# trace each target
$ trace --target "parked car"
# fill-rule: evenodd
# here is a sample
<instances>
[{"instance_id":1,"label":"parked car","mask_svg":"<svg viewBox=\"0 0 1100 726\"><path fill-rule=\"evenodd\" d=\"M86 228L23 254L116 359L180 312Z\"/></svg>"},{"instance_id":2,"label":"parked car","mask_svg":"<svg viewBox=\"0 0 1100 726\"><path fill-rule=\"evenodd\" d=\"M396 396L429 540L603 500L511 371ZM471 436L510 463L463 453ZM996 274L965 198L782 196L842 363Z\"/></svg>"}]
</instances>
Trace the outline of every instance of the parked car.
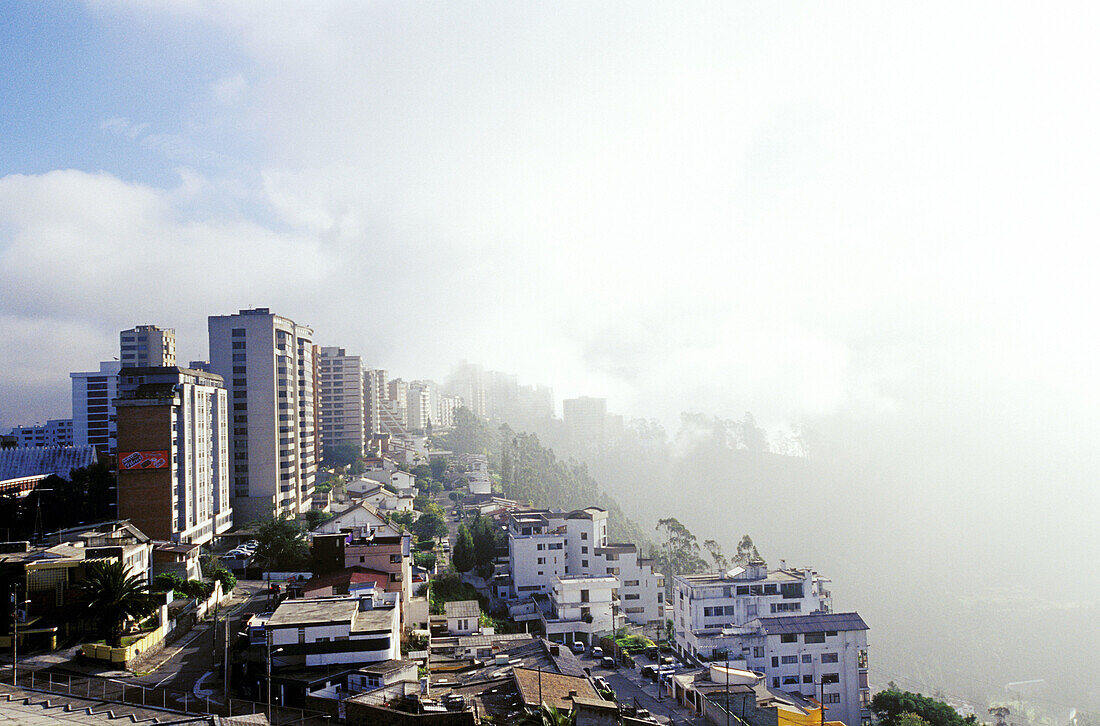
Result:
<instances>
[{"instance_id":1,"label":"parked car","mask_svg":"<svg viewBox=\"0 0 1100 726\"><path fill-rule=\"evenodd\" d=\"M591 657L596 658L602 658L604 654L602 647L598 646L594 646L591 650Z\"/></svg>"},{"instance_id":2,"label":"parked car","mask_svg":"<svg viewBox=\"0 0 1100 726\"><path fill-rule=\"evenodd\" d=\"M585 644L581 641L576 641L572 644L571 648L574 653L579 655L584 653L586 648Z\"/></svg>"},{"instance_id":3,"label":"parked car","mask_svg":"<svg viewBox=\"0 0 1100 726\"><path fill-rule=\"evenodd\" d=\"M649 679L654 680L656 679L656 667L652 665L646 665L641 668L641 672L642 676Z\"/></svg>"},{"instance_id":4,"label":"parked car","mask_svg":"<svg viewBox=\"0 0 1100 726\"><path fill-rule=\"evenodd\" d=\"M653 660L658 660L660 652L658 646L650 646L645 649L645 656Z\"/></svg>"},{"instance_id":5,"label":"parked car","mask_svg":"<svg viewBox=\"0 0 1100 726\"><path fill-rule=\"evenodd\" d=\"M613 657L609 656L605 656L601 658L601 666L605 668L612 669L617 668L617 662Z\"/></svg>"}]
</instances>

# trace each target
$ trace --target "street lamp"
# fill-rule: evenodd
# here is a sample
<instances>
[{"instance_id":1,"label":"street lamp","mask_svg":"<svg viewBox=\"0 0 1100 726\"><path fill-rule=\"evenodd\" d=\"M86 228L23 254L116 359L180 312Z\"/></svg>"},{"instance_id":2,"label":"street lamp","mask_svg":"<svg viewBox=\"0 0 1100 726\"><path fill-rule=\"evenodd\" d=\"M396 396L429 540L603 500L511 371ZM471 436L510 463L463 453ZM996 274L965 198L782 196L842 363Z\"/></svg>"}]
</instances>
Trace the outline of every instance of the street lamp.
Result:
<instances>
[{"instance_id":1,"label":"street lamp","mask_svg":"<svg viewBox=\"0 0 1100 726\"><path fill-rule=\"evenodd\" d=\"M29 599L21 601L18 598L18 581L13 582L11 599L12 605L12 660L13 658L12 669L13 672L12 681L13 686L17 686L17 641L18 637L17 632L19 617L20 604L25 606L31 602Z\"/></svg>"},{"instance_id":2,"label":"street lamp","mask_svg":"<svg viewBox=\"0 0 1100 726\"><path fill-rule=\"evenodd\" d=\"M265 634L267 653L266 665L267 667L267 715L269 720L271 719L272 703L272 659L273 655L282 652L283 648L272 649L272 632L270 628L265 625L266 635Z\"/></svg>"}]
</instances>

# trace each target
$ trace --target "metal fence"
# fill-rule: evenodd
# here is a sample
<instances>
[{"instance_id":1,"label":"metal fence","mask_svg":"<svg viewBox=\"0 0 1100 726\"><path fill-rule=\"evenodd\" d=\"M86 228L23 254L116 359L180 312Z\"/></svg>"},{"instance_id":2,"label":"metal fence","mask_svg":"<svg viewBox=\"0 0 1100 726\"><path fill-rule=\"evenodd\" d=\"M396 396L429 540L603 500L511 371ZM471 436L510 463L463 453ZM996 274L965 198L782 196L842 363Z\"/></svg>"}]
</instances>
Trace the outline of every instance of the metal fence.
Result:
<instances>
[{"instance_id":1,"label":"metal fence","mask_svg":"<svg viewBox=\"0 0 1100 726\"><path fill-rule=\"evenodd\" d=\"M19 686L27 689L110 703L155 709L163 709L190 715L204 715L235 716L267 713L271 724L278 726L328 726L332 721L331 716L319 712L273 704L269 712L266 704L243 699L231 698L226 702L209 697L200 697L191 692L164 687L148 686L100 676L63 674L50 671L32 672L19 678Z\"/></svg>"}]
</instances>

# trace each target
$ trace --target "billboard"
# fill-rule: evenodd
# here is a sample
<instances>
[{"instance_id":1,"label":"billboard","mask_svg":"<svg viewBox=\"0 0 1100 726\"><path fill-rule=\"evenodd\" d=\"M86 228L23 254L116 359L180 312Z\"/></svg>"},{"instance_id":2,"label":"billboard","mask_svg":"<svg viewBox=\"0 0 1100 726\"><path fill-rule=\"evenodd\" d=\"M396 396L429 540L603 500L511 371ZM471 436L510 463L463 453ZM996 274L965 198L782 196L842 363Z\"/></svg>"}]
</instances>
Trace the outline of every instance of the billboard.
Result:
<instances>
[{"instance_id":1,"label":"billboard","mask_svg":"<svg viewBox=\"0 0 1100 726\"><path fill-rule=\"evenodd\" d=\"M137 451L133 452L119 452L119 470L156 469L166 469L170 467L170 455L168 451Z\"/></svg>"}]
</instances>

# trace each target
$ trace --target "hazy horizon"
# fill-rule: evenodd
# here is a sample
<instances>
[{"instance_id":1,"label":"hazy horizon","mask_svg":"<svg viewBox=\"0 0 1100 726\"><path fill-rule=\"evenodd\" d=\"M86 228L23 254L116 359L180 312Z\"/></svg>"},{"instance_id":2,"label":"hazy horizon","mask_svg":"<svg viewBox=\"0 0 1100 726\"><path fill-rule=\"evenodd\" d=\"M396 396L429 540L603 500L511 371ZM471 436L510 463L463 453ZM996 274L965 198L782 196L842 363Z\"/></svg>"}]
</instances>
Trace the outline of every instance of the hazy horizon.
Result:
<instances>
[{"instance_id":1,"label":"hazy horizon","mask_svg":"<svg viewBox=\"0 0 1100 726\"><path fill-rule=\"evenodd\" d=\"M846 509L817 530L835 557L851 559L861 528L873 568L943 565L956 581L1095 600L1100 467L1097 451L1100 347L1095 322L1100 144L1096 140L1099 7L1084 3L1048 7L1011 3L776 5L713 3L398 3L90 2L6 2L0 12L0 428L70 415L69 371L90 370L117 354L118 331L144 322L177 329L180 361L206 357L206 317L259 305L313 327L317 344L341 346L399 377L440 380L462 359L553 386L557 398L600 395L617 414L659 420L672 436L685 410L737 420L748 410L769 431L802 426L819 436L835 479L807 483L817 497L840 491ZM701 485L733 501L718 471L707 470ZM805 544L768 532L775 545L799 551Z\"/></svg>"}]
</instances>

